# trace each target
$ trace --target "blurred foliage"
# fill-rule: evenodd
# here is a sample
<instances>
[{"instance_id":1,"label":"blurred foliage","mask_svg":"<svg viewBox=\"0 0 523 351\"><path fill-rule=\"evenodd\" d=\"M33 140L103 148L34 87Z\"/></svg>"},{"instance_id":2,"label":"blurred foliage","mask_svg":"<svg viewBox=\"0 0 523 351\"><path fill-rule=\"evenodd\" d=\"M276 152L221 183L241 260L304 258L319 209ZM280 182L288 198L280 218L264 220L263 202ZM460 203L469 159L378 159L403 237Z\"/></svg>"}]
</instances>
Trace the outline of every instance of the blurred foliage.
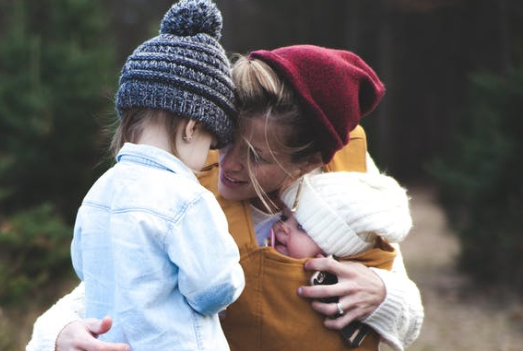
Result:
<instances>
[{"instance_id":1,"label":"blurred foliage","mask_svg":"<svg viewBox=\"0 0 523 351\"><path fill-rule=\"evenodd\" d=\"M62 279L72 272L69 252L74 216L84 194L102 170L105 137L102 132L101 119L112 114L112 85L116 83L113 47L108 43L106 15L99 2L87 0L43 0L37 1L17 0L0 3L0 212L0 305L7 306L36 297L55 279Z\"/></svg>"},{"instance_id":2,"label":"blurred foliage","mask_svg":"<svg viewBox=\"0 0 523 351\"><path fill-rule=\"evenodd\" d=\"M460 258L460 266L481 282L509 286L523 293L523 161L523 140L521 136L523 129L523 68L510 70L507 74L498 75L482 73L474 75L471 80L471 87L466 109L456 122L454 136L449 146L449 153L434 161L430 168L440 186L441 199L451 221L451 225L455 228L461 242L462 252Z\"/></svg>"},{"instance_id":3,"label":"blurred foliage","mask_svg":"<svg viewBox=\"0 0 523 351\"><path fill-rule=\"evenodd\" d=\"M6 306L32 296L27 296L34 292L35 288L48 284L51 280L64 277L65 273L72 272L70 261L70 249L71 227L66 225L50 204L44 204L29 210L17 213L13 217L4 219L0 224L0 305Z\"/></svg>"},{"instance_id":4,"label":"blurred foliage","mask_svg":"<svg viewBox=\"0 0 523 351\"><path fill-rule=\"evenodd\" d=\"M115 71L112 66L112 51L110 46L104 44L106 23L99 4L88 0L44 0L36 2L19 0L2 4L3 18L8 23L0 35L0 165L0 213L13 213L49 200L71 222L81 198L98 173L96 166L101 157L100 117L111 109L110 87Z\"/></svg>"}]
</instances>

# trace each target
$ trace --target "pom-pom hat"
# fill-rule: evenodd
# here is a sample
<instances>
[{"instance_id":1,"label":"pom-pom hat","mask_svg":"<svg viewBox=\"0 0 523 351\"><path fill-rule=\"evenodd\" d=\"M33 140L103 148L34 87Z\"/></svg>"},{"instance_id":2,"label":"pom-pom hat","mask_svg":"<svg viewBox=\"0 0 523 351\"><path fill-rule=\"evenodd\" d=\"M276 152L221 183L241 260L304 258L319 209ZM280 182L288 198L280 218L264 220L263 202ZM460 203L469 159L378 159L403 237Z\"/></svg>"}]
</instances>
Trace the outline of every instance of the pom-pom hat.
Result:
<instances>
[{"instance_id":1,"label":"pom-pom hat","mask_svg":"<svg viewBox=\"0 0 523 351\"><path fill-rule=\"evenodd\" d=\"M263 50L254 51L249 54L250 59L258 59L266 63L286 81L296 92L300 100L304 113L310 121L312 129L317 131L323 162L328 163L336 152L349 142L349 132L359 124L361 118L373 111L383 96L385 91L384 85L373 70L357 55L348 51L325 48L311 45L295 45L276 49L271 51Z\"/></svg>"},{"instance_id":2,"label":"pom-pom hat","mask_svg":"<svg viewBox=\"0 0 523 351\"><path fill-rule=\"evenodd\" d=\"M305 175L285 189L280 198L286 206L293 211L297 220L308 234L322 250L327 255L333 254L341 257L358 254L374 247L376 236L380 236L390 243L400 242L406 237L412 226L412 221L409 209L409 199L405 191L393 178L380 174L376 174L353 172L331 172L312 175Z\"/></svg>"},{"instance_id":3,"label":"pom-pom hat","mask_svg":"<svg viewBox=\"0 0 523 351\"><path fill-rule=\"evenodd\" d=\"M236 117L234 86L231 79L229 62L224 50L218 41L221 37L222 23L222 16L216 5L209 0L181 0L170 8L162 20L159 35L143 43L129 56L122 70L116 100L116 108L120 117L125 110L131 108L146 108L166 110L176 115L193 119L202 123L207 130L216 135L218 142L218 147L222 147L232 139L232 132Z\"/></svg>"}]
</instances>

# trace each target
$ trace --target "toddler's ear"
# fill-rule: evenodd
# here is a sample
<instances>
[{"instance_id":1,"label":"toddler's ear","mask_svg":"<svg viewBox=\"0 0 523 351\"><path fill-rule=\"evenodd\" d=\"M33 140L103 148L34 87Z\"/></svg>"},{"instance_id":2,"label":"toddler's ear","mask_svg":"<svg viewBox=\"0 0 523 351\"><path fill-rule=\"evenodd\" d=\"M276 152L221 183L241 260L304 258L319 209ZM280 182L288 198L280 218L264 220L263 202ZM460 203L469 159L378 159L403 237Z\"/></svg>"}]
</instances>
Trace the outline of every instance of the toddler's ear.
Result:
<instances>
[{"instance_id":1,"label":"toddler's ear","mask_svg":"<svg viewBox=\"0 0 523 351\"><path fill-rule=\"evenodd\" d=\"M192 119L184 119L181 124L182 128L182 136L183 140L188 141L192 140L193 137L196 131L199 127L198 125L199 123Z\"/></svg>"}]
</instances>

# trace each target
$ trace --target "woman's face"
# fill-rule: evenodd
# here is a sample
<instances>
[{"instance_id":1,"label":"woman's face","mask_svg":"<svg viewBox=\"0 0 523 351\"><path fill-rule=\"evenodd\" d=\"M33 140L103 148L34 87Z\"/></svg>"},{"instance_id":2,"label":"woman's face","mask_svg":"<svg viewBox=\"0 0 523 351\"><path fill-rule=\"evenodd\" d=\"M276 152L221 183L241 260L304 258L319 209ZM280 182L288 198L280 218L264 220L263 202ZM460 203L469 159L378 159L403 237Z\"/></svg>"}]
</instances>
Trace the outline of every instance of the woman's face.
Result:
<instances>
[{"instance_id":1,"label":"woman's face","mask_svg":"<svg viewBox=\"0 0 523 351\"><path fill-rule=\"evenodd\" d=\"M291 162L290 154L278 153L277 147L273 146L275 133L284 133L282 129L270 122L266 125L265 118L245 118L242 122L241 129L236 138L234 143L225 148L220 150L220 172L218 190L224 198L232 200L254 200L258 198L254 185L251 181L249 167L264 193L271 194L278 190L289 177L299 174L299 165Z\"/></svg>"}]
</instances>

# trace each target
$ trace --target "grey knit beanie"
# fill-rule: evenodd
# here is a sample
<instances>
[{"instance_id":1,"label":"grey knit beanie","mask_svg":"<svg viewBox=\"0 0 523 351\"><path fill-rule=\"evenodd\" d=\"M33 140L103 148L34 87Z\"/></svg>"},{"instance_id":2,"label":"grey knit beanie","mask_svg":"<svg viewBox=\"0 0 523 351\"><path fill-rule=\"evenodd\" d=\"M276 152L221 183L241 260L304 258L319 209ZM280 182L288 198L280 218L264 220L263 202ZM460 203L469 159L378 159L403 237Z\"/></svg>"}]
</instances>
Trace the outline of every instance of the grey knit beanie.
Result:
<instances>
[{"instance_id":1,"label":"grey knit beanie","mask_svg":"<svg viewBox=\"0 0 523 351\"><path fill-rule=\"evenodd\" d=\"M128 58L122 70L116 100L116 107L119 117L128 108L145 108L165 110L177 115L201 122L208 131L216 135L219 148L231 141L236 115L234 86L231 80L230 65L224 50L218 41L221 37L222 23L222 16L215 4L209 0L182 0L172 6L165 15L161 24L159 35L141 44Z\"/></svg>"},{"instance_id":2,"label":"grey knit beanie","mask_svg":"<svg viewBox=\"0 0 523 351\"><path fill-rule=\"evenodd\" d=\"M343 257L357 254L374 247L376 235L392 243L401 242L407 235L412 226L412 220L409 208L409 199L405 190L392 178L378 173L340 172L330 172L304 176L284 190L281 196L283 203L290 209L295 208L294 214L297 220L308 234L325 253Z\"/></svg>"}]
</instances>

